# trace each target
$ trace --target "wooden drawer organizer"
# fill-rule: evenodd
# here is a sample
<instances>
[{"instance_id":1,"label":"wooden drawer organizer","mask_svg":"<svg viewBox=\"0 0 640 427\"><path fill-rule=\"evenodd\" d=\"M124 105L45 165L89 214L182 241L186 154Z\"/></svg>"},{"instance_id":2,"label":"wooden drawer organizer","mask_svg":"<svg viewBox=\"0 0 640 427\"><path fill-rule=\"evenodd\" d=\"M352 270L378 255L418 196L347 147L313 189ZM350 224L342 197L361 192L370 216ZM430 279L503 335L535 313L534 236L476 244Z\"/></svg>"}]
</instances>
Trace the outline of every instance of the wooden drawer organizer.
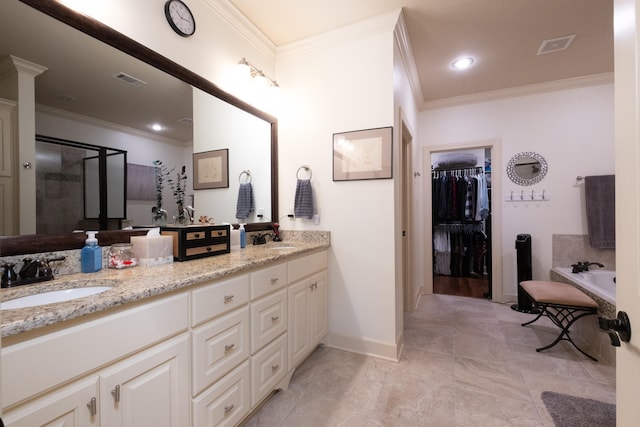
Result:
<instances>
[{"instance_id":1,"label":"wooden drawer organizer","mask_svg":"<svg viewBox=\"0 0 640 427\"><path fill-rule=\"evenodd\" d=\"M173 236L173 253L175 261L184 261L216 255L222 254L230 252L230 229L229 225L213 225L211 226L165 226L161 228L161 235Z\"/></svg>"}]
</instances>

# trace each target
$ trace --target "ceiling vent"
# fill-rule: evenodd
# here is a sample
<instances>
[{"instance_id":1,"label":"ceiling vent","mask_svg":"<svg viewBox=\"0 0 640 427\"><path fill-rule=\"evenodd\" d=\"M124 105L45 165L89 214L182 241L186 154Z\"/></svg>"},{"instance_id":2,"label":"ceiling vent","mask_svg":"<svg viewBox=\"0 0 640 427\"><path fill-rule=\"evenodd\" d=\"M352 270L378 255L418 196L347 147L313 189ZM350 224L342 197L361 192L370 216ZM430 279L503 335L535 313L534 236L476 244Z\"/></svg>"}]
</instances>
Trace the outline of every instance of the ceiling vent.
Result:
<instances>
[{"instance_id":1,"label":"ceiling vent","mask_svg":"<svg viewBox=\"0 0 640 427\"><path fill-rule=\"evenodd\" d=\"M118 73L114 75L115 78L133 86L138 87L146 85L147 83L137 78L127 74L123 72Z\"/></svg>"},{"instance_id":2,"label":"ceiling vent","mask_svg":"<svg viewBox=\"0 0 640 427\"><path fill-rule=\"evenodd\" d=\"M557 38L545 40L542 42L537 53L539 55L560 51L565 50L570 46L575 37L575 33L574 35L565 36Z\"/></svg>"},{"instance_id":3,"label":"ceiling vent","mask_svg":"<svg viewBox=\"0 0 640 427\"><path fill-rule=\"evenodd\" d=\"M185 118L179 119L178 121L184 124L189 125L193 125L193 119L187 117Z\"/></svg>"}]
</instances>

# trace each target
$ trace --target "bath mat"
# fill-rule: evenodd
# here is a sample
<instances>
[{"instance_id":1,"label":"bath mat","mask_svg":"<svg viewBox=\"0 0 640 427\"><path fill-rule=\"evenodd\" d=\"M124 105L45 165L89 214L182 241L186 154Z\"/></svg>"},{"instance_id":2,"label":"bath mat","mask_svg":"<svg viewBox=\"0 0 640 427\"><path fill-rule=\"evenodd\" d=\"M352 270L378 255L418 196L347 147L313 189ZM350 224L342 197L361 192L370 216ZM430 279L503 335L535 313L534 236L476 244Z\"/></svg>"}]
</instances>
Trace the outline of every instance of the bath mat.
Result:
<instances>
[{"instance_id":1,"label":"bath mat","mask_svg":"<svg viewBox=\"0 0 640 427\"><path fill-rule=\"evenodd\" d=\"M550 414L554 422L556 427L616 427L616 405L610 404L590 399L552 392L546 391L541 394L542 400Z\"/></svg>"}]
</instances>

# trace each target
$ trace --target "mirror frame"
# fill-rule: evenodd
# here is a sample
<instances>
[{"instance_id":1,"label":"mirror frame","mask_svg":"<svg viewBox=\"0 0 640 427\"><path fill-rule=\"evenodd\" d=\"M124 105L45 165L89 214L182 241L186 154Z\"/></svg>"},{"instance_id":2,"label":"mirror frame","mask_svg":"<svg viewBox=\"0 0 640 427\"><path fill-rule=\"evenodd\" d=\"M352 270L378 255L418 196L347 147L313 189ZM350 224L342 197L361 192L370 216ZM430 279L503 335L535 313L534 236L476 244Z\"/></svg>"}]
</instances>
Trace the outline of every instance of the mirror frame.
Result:
<instances>
[{"instance_id":1,"label":"mirror frame","mask_svg":"<svg viewBox=\"0 0 640 427\"><path fill-rule=\"evenodd\" d=\"M245 225L247 231L271 230L278 217L278 162L277 141L278 125L275 117L247 103L224 91L210 81L175 62L163 56L97 20L79 13L55 1L29 0L17 0L96 39L144 62L184 82L270 123L271 127L271 216L272 222L254 223ZM0 256L5 256L53 251L80 249L84 243L84 233L63 233L52 235L36 235L0 236ZM145 228L135 230L101 231L98 235L99 244L103 246L129 241L131 235L147 234Z\"/></svg>"},{"instance_id":2,"label":"mirror frame","mask_svg":"<svg viewBox=\"0 0 640 427\"><path fill-rule=\"evenodd\" d=\"M525 186L533 185L543 180L548 171L548 166L546 160L539 154L535 152L522 152L513 156L509 161L506 168L507 174L511 181L518 185ZM519 161L526 158L532 158L536 160L540 163L540 172L537 176L530 178L523 178L516 174L515 168L518 162Z\"/></svg>"}]
</instances>

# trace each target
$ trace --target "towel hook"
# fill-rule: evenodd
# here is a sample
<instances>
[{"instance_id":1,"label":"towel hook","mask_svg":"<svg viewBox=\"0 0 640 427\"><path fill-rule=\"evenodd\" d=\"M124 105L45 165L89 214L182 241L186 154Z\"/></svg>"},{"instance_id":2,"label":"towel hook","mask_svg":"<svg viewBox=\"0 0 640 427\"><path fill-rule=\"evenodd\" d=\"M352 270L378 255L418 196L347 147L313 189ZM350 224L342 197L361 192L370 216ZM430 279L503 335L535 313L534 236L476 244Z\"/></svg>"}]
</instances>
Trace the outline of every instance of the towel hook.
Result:
<instances>
[{"instance_id":1,"label":"towel hook","mask_svg":"<svg viewBox=\"0 0 640 427\"><path fill-rule=\"evenodd\" d=\"M296 173L296 175L297 179L301 179L299 175L300 171L304 169L304 170L308 172L309 176L309 181L312 177L312 172L309 166L307 165L303 165L299 167Z\"/></svg>"},{"instance_id":2,"label":"towel hook","mask_svg":"<svg viewBox=\"0 0 640 427\"><path fill-rule=\"evenodd\" d=\"M239 175L239 182L242 183L242 179L243 175L247 175L247 179L246 183L251 183L252 181L252 176L250 170L246 169L248 170L243 170Z\"/></svg>"}]
</instances>

